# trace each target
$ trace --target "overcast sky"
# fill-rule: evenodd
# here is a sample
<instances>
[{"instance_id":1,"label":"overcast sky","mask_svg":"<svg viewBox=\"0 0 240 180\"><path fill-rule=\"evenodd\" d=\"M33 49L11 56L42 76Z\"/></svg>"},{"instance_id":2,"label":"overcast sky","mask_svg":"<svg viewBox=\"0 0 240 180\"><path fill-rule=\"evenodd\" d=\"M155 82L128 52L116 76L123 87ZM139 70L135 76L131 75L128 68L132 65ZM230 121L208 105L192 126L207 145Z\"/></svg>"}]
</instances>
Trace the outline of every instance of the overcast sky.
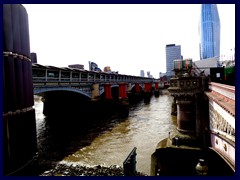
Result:
<instances>
[{"instance_id":1,"label":"overcast sky","mask_svg":"<svg viewBox=\"0 0 240 180\"><path fill-rule=\"evenodd\" d=\"M181 45L181 51L184 58L192 58L194 61L199 59L199 47L198 24L200 16L200 4L180 4L176 5L172 4L122 4L112 5L97 4L99 5L87 4L68 5L48 4L24 4L29 16L29 25L31 52L36 52L39 64L56 66L61 67L66 67L70 64L83 64L85 69L88 69L88 61L93 61L102 69L106 66L110 66L113 71L119 71L120 74L126 74L140 76L140 70L149 71L155 78L159 78L159 72L166 73L166 57L165 48L166 44L172 44ZM223 4L219 4L218 9L221 26L221 55L231 55L235 46L235 5Z\"/></svg>"}]
</instances>

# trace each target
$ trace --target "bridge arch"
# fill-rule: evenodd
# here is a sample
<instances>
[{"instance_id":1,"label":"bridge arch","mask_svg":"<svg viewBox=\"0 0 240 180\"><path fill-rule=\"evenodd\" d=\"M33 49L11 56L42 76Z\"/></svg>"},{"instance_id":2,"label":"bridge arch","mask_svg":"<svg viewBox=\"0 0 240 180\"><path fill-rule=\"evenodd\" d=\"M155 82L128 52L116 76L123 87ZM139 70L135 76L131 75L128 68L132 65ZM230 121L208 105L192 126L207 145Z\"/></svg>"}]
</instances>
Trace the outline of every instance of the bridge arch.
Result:
<instances>
[{"instance_id":1,"label":"bridge arch","mask_svg":"<svg viewBox=\"0 0 240 180\"><path fill-rule=\"evenodd\" d=\"M78 93L83 95L89 98L91 98L91 92L84 91L81 89L69 87L43 87L39 88L35 88L34 91L34 95L39 95L43 93L54 91L68 91Z\"/></svg>"},{"instance_id":2,"label":"bridge arch","mask_svg":"<svg viewBox=\"0 0 240 180\"><path fill-rule=\"evenodd\" d=\"M135 86L135 84L132 84L131 87L131 91ZM138 85L143 89L143 85L141 84Z\"/></svg>"}]
</instances>

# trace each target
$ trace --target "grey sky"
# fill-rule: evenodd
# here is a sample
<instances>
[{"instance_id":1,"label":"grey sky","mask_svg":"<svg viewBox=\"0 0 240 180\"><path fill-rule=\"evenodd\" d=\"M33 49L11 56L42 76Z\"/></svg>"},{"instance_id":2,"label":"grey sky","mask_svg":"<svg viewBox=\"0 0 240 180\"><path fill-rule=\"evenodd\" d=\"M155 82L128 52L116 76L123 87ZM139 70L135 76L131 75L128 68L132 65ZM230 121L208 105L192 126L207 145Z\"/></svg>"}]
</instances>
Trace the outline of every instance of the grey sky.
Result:
<instances>
[{"instance_id":1,"label":"grey sky","mask_svg":"<svg viewBox=\"0 0 240 180\"><path fill-rule=\"evenodd\" d=\"M199 46L198 25L200 14L200 4L193 4L187 5L180 4L176 5L158 4L130 4L106 5L102 4L94 5L90 4L64 5L53 4L39 5L24 4L29 16L29 21L31 52L36 52L38 57L38 63L45 65L51 65L61 67L67 66L70 64L83 64L86 70L88 67L88 61L93 61L102 69L106 66L110 66L113 71L118 71L122 74L136 75L140 75L140 70L149 71L155 78L159 78L159 72L166 73L166 59L165 48L166 44L174 44L181 45L183 58L191 58L194 60L199 60ZM221 4L218 8L221 24L221 54L230 55L232 50L235 46L235 5Z\"/></svg>"}]
</instances>

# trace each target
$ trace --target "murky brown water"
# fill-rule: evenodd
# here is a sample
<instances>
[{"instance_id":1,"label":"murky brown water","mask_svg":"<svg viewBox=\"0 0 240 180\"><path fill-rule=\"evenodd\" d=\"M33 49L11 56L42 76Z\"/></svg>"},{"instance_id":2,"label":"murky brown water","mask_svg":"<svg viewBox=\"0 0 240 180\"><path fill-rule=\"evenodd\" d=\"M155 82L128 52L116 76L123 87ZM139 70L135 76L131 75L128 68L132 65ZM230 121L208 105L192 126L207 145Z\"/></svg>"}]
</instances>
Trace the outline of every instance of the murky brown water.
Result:
<instances>
[{"instance_id":1,"label":"murky brown water","mask_svg":"<svg viewBox=\"0 0 240 180\"><path fill-rule=\"evenodd\" d=\"M168 95L161 95L157 98L152 96L150 104L146 104L141 102L135 105L131 106L130 110L129 117L121 120L113 118L104 125L104 127L100 127L96 126L91 128L83 134L69 133L72 130L64 130L70 127L53 128L48 119L42 113L43 105L39 97L35 96L35 103L37 128L39 155L41 159L56 161L63 161L67 163L77 163L91 165L103 164L108 165L117 165L122 166L125 159L134 147L137 147L137 171L139 171L149 175L150 173L151 154L155 151L156 146L159 142L161 140L167 137L169 132L174 130L176 126L176 117L171 116L171 109L172 97ZM71 135L71 138L64 136L61 133L67 133Z\"/></svg>"}]
</instances>

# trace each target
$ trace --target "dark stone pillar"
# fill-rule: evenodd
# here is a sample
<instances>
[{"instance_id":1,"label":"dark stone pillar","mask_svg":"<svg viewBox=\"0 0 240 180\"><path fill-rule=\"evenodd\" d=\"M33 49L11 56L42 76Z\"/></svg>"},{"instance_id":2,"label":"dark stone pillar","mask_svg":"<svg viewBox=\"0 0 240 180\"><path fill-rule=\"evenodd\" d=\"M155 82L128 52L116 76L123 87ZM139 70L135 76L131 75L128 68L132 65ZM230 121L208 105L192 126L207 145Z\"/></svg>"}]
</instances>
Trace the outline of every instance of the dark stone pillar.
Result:
<instances>
[{"instance_id":1,"label":"dark stone pillar","mask_svg":"<svg viewBox=\"0 0 240 180\"><path fill-rule=\"evenodd\" d=\"M176 97L174 97L171 108L171 115L177 116L175 115L177 115L177 110Z\"/></svg>"},{"instance_id":2,"label":"dark stone pillar","mask_svg":"<svg viewBox=\"0 0 240 180\"><path fill-rule=\"evenodd\" d=\"M203 102L202 104L203 96L200 94L195 94L195 110L196 126L196 134L198 138L202 138L203 134L203 127L204 123L203 118L203 112L202 112L204 108L203 107Z\"/></svg>"},{"instance_id":3,"label":"dark stone pillar","mask_svg":"<svg viewBox=\"0 0 240 180\"><path fill-rule=\"evenodd\" d=\"M145 103L149 103L150 101L151 96L150 92L144 92L143 96L144 102Z\"/></svg>"},{"instance_id":4,"label":"dark stone pillar","mask_svg":"<svg viewBox=\"0 0 240 180\"><path fill-rule=\"evenodd\" d=\"M127 98L123 99L120 99L119 102L118 110L118 114L120 118L124 118L128 117L129 113L129 102Z\"/></svg>"},{"instance_id":5,"label":"dark stone pillar","mask_svg":"<svg viewBox=\"0 0 240 180\"><path fill-rule=\"evenodd\" d=\"M4 163L3 162L4 170L4 175L38 175L38 163L36 129L35 115L33 94L32 71L32 66L30 58L29 30L28 25L28 16L24 6L17 4L4 4L3 7L3 61L3 80L4 92L3 129L4 143L3 141L4 157L3 155Z\"/></svg>"},{"instance_id":6,"label":"dark stone pillar","mask_svg":"<svg viewBox=\"0 0 240 180\"><path fill-rule=\"evenodd\" d=\"M185 134L194 133L195 133L196 126L194 114L194 109L195 107L193 101L189 98L185 99L177 99L176 103L177 105L177 122L178 126L177 127L178 131Z\"/></svg>"},{"instance_id":7,"label":"dark stone pillar","mask_svg":"<svg viewBox=\"0 0 240 180\"><path fill-rule=\"evenodd\" d=\"M155 88L154 93L155 97L159 97L159 93L160 95L159 90L159 85L157 81L155 84Z\"/></svg>"},{"instance_id":8,"label":"dark stone pillar","mask_svg":"<svg viewBox=\"0 0 240 180\"><path fill-rule=\"evenodd\" d=\"M160 93L159 90L155 90L154 93L155 97L159 97Z\"/></svg>"}]
</instances>

